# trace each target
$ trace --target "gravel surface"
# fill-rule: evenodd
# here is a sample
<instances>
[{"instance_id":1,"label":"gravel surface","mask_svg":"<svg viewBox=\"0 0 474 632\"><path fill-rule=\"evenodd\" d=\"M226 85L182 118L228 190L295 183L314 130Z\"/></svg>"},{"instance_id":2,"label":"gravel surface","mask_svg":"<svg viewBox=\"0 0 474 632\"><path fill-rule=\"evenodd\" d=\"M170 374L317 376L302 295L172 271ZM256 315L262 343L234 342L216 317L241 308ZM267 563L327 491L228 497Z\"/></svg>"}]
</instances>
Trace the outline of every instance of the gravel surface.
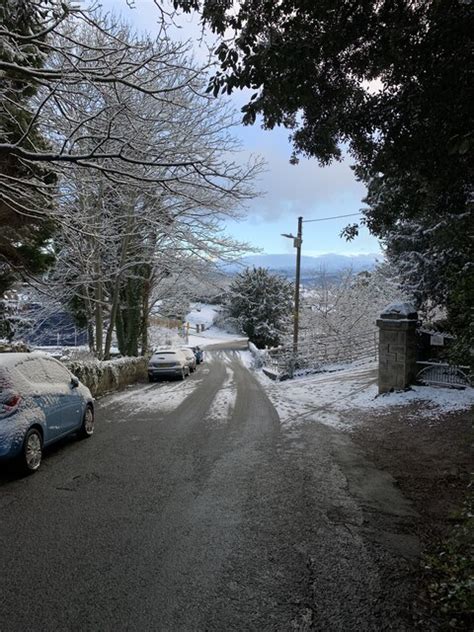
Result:
<instances>
[{"instance_id":1,"label":"gravel surface","mask_svg":"<svg viewBox=\"0 0 474 632\"><path fill-rule=\"evenodd\" d=\"M233 351L214 350L186 383L167 382L140 386L98 402L96 435L89 441L68 440L49 451L38 474L16 481L8 471L0 471L0 631L50 630L267 631L315 630L322 631L358 631L410 630L408 607L412 585L411 574L419 552L419 541L412 527L418 515L390 474L375 466L348 434L318 423L303 423L297 428L282 428L276 411L258 382ZM173 398L176 389L188 387L188 395ZM160 409L160 395L168 404Z\"/></svg>"}]
</instances>

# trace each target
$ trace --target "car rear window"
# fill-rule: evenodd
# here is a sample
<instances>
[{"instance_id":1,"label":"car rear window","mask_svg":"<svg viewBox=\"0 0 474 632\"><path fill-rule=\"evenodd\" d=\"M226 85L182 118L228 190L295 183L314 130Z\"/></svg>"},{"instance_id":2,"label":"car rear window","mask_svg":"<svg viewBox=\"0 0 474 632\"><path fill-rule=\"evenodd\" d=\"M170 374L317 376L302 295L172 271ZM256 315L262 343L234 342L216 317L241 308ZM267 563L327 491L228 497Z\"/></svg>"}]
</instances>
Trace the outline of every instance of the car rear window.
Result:
<instances>
[{"instance_id":1,"label":"car rear window","mask_svg":"<svg viewBox=\"0 0 474 632\"><path fill-rule=\"evenodd\" d=\"M18 364L16 368L21 374L25 378L31 383L36 384L42 384L48 381L44 364L40 358L32 358Z\"/></svg>"}]
</instances>

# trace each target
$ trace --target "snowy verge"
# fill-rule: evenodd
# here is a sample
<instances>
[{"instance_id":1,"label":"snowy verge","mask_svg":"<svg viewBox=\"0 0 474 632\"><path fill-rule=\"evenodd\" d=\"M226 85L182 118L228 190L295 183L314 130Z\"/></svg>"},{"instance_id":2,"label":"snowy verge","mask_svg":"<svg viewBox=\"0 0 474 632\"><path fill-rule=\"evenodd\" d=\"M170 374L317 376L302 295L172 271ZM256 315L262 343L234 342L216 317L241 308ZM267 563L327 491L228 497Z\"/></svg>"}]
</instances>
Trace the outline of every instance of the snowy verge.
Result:
<instances>
[{"instance_id":1,"label":"snowy verge","mask_svg":"<svg viewBox=\"0 0 474 632\"><path fill-rule=\"evenodd\" d=\"M257 348L255 344L249 341L248 346L249 351L251 354L254 360L254 367L257 368L261 368L264 364L264 354L261 350Z\"/></svg>"},{"instance_id":2,"label":"snowy verge","mask_svg":"<svg viewBox=\"0 0 474 632\"><path fill-rule=\"evenodd\" d=\"M342 430L346 430L362 423L369 413L382 416L393 414L403 415L408 422L431 423L441 419L445 413L469 410L474 404L474 388L467 388L463 390L425 386L414 386L405 391L378 395L376 363L372 362L362 366L349 368L333 373L327 373L303 377L283 382L273 382L262 373L258 372L259 379L267 392L279 415L283 425L290 426L308 421L319 422Z\"/></svg>"},{"instance_id":3,"label":"snowy verge","mask_svg":"<svg viewBox=\"0 0 474 632\"><path fill-rule=\"evenodd\" d=\"M122 358L106 361L90 360L92 361L69 361L65 363L69 370L84 384L88 387L94 397L98 397L110 392L116 391L136 382L146 380L147 376L148 362L148 358L144 357L122 357Z\"/></svg>"},{"instance_id":4,"label":"snowy verge","mask_svg":"<svg viewBox=\"0 0 474 632\"><path fill-rule=\"evenodd\" d=\"M250 350L239 350L237 353L240 360L243 365L250 370L254 370L260 367L259 366L255 357Z\"/></svg>"}]
</instances>

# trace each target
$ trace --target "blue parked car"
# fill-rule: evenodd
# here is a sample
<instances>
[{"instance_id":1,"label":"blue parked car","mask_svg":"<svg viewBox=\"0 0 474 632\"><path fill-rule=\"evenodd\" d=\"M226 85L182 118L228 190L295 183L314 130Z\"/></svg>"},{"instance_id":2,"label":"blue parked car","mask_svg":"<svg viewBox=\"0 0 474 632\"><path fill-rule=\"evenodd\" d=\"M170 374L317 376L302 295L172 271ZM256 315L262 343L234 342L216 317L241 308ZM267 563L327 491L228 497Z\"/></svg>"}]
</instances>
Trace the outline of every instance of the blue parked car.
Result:
<instances>
[{"instance_id":1,"label":"blue parked car","mask_svg":"<svg viewBox=\"0 0 474 632\"><path fill-rule=\"evenodd\" d=\"M191 346L193 347L189 347L193 352L195 356L196 360L196 364L200 364L200 363L204 362L204 351L198 346Z\"/></svg>"},{"instance_id":2,"label":"blue parked car","mask_svg":"<svg viewBox=\"0 0 474 632\"><path fill-rule=\"evenodd\" d=\"M32 473L40 467L44 447L49 445L71 433L78 432L82 438L90 437L94 431L94 413L93 398L89 390L60 362L47 355L35 353L0 353L0 460L16 459L24 472Z\"/></svg>"}]
</instances>

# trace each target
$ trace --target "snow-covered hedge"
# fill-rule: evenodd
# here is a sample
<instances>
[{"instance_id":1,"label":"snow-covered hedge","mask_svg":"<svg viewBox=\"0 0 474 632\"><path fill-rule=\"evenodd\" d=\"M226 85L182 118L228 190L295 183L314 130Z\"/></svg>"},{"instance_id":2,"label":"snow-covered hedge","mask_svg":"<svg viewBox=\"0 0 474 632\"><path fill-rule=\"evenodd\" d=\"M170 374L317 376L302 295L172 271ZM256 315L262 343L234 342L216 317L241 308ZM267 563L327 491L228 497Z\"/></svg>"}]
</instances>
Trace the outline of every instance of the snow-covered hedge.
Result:
<instances>
[{"instance_id":1,"label":"snow-covered hedge","mask_svg":"<svg viewBox=\"0 0 474 632\"><path fill-rule=\"evenodd\" d=\"M0 353L9 353L13 352L17 353L22 352L28 352L31 350L26 343L20 342L9 342L3 339L0 339Z\"/></svg>"},{"instance_id":2,"label":"snow-covered hedge","mask_svg":"<svg viewBox=\"0 0 474 632\"><path fill-rule=\"evenodd\" d=\"M97 397L113 391L119 390L129 385L139 381L143 381L147 379L148 358L144 357L126 357L107 361L70 361L65 363L71 372L90 389L93 396Z\"/></svg>"}]
</instances>

